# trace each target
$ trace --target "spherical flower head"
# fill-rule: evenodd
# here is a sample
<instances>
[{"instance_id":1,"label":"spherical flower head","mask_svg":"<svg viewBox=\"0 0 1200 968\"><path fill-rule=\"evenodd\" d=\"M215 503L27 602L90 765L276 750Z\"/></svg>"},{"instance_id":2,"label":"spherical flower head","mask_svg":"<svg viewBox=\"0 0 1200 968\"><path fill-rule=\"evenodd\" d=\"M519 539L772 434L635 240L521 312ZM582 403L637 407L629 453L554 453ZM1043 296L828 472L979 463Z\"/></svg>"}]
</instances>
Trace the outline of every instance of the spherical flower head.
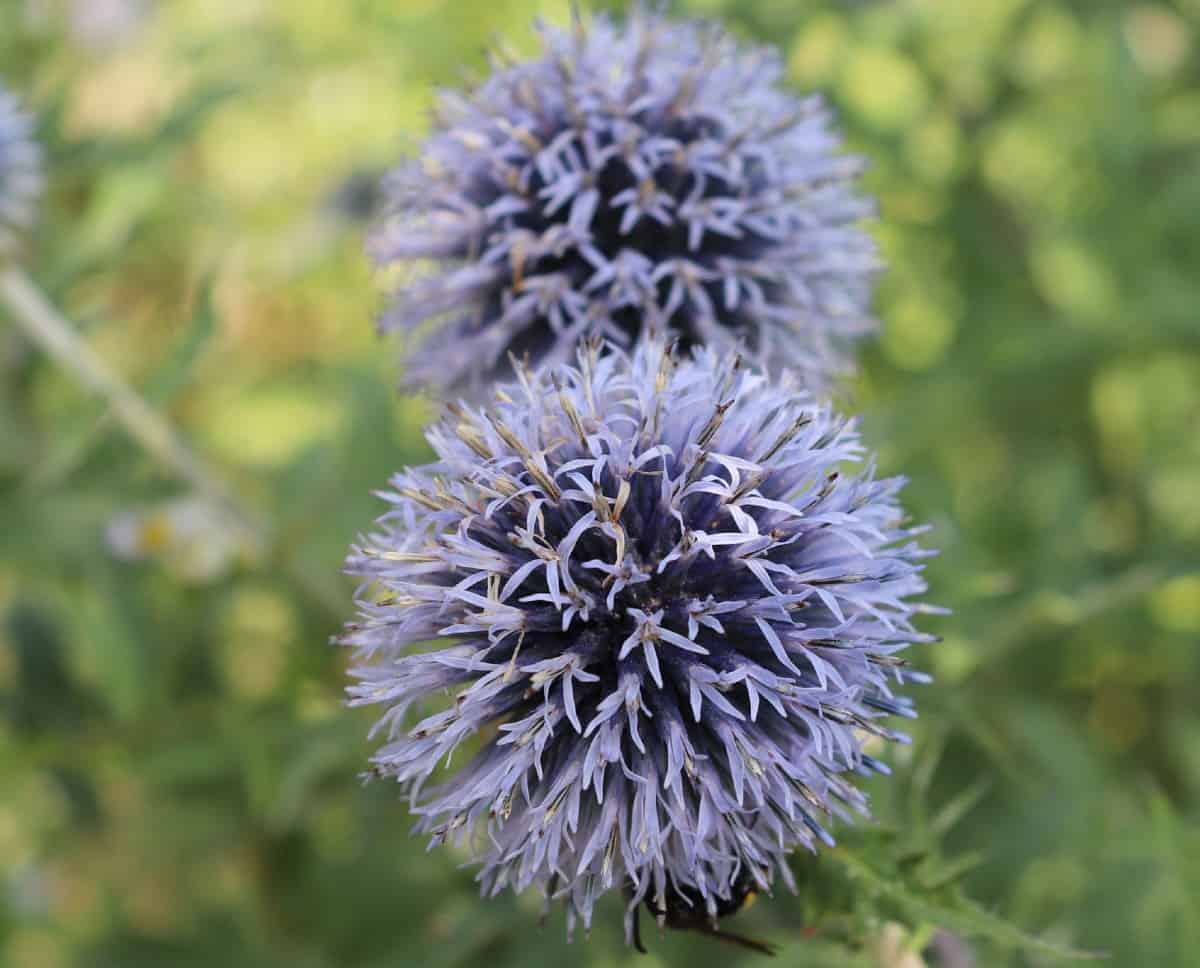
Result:
<instances>
[{"instance_id":1,"label":"spherical flower head","mask_svg":"<svg viewBox=\"0 0 1200 968\"><path fill-rule=\"evenodd\" d=\"M484 410L459 405L427 435L439 460L398 474L384 496L391 508L348 557L348 572L362 578L358 617L341 638L358 653L351 702L384 706L372 773L400 781L424 832L471 848L487 893L538 886L589 924L595 898L612 887L664 909L671 894L714 910L742 877L767 888L777 874L791 884L786 858L794 848L831 844L830 820L866 813L866 800L850 778L887 768L863 750L864 738L904 739L880 719L914 712L895 686L923 679L897 653L924 637L913 629L923 553L896 502L900 479L876 479L854 427L785 380L776 383L709 348L681 360L655 343L640 344L632 354L588 343L574 365L524 372ZM454 751L467 762L444 769Z\"/></svg>"},{"instance_id":2,"label":"spherical flower head","mask_svg":"<svg viewBox=\"0 0 1200 968\"><path fill-rule=\"evenodd\" d=\"M874 328L868 306L877 253L859 223L872 207L853 190L862 162L842 153L820 97L798 98L781 87L782 66L771 50L741 48L713 26L668 21L639 9L624 26L599 17L566 30L541 26L542 54L531 61L500 66L475 92L441 96L422 156L393 174L387 187L391 213L372 237L371 248L381 264L403 269L394 301L381 319L383 329L417 330L407 364L409 385L476 388L503 373L509 354L550 363L569 361L579 341L594 334L628 347L642 330L666 332L681 345L734 346L758 363L800 371L809 387L819 388L848 366L846 352L853 339Z\"/></svg>"},{"instance_id":3,"label":"spherical flower head","mask_svg":"<svg viewBox=\"0 0 1200 968\"><path fill-rule=\"evenodd\" d=\"M42 187L41 152L33 137L33 123L31 118L21 110L16 98L0 86L0 258L11 255L35 220L37 203Z\"/></svg>"},{"instance_id":4,"label":"spherical flower head","mask_svg":"<svg viewBox=\"0 0 1200 968\"><path fill-rule=\"evenodd\" d=\"M145 0L73 0L70 6L67 22L69 33L75 41L98 52L103 52L118 47L129 39L147 19L149 13Z\"/></svg>"}]
</instances>

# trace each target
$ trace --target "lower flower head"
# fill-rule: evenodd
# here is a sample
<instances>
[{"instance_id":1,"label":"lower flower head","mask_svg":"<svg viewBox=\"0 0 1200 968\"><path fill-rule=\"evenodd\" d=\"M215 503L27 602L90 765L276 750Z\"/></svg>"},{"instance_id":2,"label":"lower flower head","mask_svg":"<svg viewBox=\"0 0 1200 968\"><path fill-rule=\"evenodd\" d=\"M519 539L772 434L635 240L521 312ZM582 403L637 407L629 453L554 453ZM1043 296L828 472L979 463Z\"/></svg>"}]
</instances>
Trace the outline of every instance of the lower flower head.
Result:
<instances>
[{"instance_id":1,"label":"lower flower head","mask_svg":"<svg viewBox=\"0 0 1200 968\"><path fill-rule=\"evenodd\" d=\"M539 886L589 923L595 899L608 889L624 889L633 903L697 897L713 912L747 871L764 888L778 875L791 883L786 858L794 848L831 844L830 821L867 812L852 776L887 769L863 750L864 738L905 739L880 720L914 710L893 688L922 678L897 653L925 637L912 628L924 557L896 502L901 479L876 479L854 426L784 380L776 383L709 349L683 359L651 341L628 353L587 343L573 366L524 371L483 410L458 406L428 434L439 460L398 474L384 496L391 508L348 557L347 570L362 579L358 617L341 638L358 653L352 702L385 707L377 729L385 738L371 772L400 781L425 833L471 847L486 893ZM451 772L443 766L458 748L467 761Z\"/></svg>"}]
</instances>

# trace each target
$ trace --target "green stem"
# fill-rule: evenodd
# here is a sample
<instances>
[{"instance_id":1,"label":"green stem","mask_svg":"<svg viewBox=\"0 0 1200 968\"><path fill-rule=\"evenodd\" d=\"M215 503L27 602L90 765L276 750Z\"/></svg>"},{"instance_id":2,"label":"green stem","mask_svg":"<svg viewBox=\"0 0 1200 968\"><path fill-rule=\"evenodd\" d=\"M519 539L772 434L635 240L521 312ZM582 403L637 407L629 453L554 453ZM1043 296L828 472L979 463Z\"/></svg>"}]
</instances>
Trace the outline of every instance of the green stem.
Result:
<instances>
[{"instance_id":1,"label":"green stem","mask_svg":"<svg viewBox=\"0 0 1200 968\"><path fill-rule=\"evenodd\" d=\"M217 475L213 474L173 427L95 353L29 277L17 265L0 265L0 304L6 306L15 322L35 344L109 406L112 416L145 451L193 489L227 513L232 524L241 530L257 554L270 547L270 530L258 516L248 509ZM318 582L292 562L281 562L294 581L335 616L341 616L345 610L339 595L323 582Z\"/></svg>"},{"instance_id":2,"label":"green stem","mask_svg":"<svg viewBox=\"0 0 1200 968\"><path fill-rule=\"evenodd\" d=\"M91 391L106 402L116 420L153 457L200 493L228 511L238 524L261 544L266 530L239 503L223 482L213 475L164 418L152 408L94 352L20 268L9 265L0 270L0 299L29 338Z\"/></svg>"}]
</instances>

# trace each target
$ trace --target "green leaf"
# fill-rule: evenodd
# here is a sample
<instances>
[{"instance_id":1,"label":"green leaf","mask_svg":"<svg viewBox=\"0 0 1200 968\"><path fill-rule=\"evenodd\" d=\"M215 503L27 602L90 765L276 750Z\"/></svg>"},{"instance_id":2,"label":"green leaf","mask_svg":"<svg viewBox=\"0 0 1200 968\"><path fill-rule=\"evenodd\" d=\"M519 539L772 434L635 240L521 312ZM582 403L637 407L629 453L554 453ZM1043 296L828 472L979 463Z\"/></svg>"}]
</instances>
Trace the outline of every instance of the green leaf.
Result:
<instances>
[{"instance_id":1,"label":"green leaf","mask_svg":"<svg viewBox=\"0 0 1200 968\"><path fill-rule=\"evenodd\" d=\"M867 862L845 847L838 847L827 854L852 877L897 905L916 922L929 922L969 938L985 938L1002 946L1060 958L1088 960L1106 958L1106 954L1061 945L1027 933L1009 922L984 910L973 902L958 896L953 907L929 899L896 879L885 877Z\"/></svg>"},{"instance_id":2,"label":"green leaf","mask_svg":"<svg viewBox=\"0 0 1200 968\"><path fill-rule=\"evenodd\" d=\"M74 592L73 637L84 654L100 695L104 698L116 719L125 723L137 720L147 708L154 696L153 664L143 623L131 598L132 587L113 581L107 573L96 571L92 580Z\"/></svg>"},{"instance_id":3,"label":"green leaf","mask_svg":"<svg viewBox=\"0 0 1200 968\"><path fill-rule=\"evenodd\" d=\"M211 342L216 330L217 319L213 299L214 280L210 277L200 285L192 317L166 360L146 383L142 393L148 401L160 407L164 406L193 379L196 365Z\"/></svg>"}]
</instances>

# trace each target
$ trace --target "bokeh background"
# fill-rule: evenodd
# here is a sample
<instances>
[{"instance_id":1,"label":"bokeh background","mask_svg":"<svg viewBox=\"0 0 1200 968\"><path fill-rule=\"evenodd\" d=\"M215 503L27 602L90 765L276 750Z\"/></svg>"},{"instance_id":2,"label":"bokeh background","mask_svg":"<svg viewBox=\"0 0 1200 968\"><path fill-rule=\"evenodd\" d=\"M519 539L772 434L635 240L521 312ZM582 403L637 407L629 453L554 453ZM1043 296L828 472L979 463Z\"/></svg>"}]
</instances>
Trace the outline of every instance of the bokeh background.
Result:
<instances>
[{"instance_id":1,"label":"bokeh background","mask_svg":"<svg viewBox=\"0 0 1200 968\"><path fill-rule=\"evenodd\" d=\"M370 714L342 707L343 657L328 642L349 614L350 585L338 572L345 546L381 509L370 493L403 463L423 460L427 403L395 394L394 352L371 329L379 291L360 247L378 173L420 141L433 89L482 70L491 40L531 51L533 16L566 20L566 0L0 0L0 76L39 113L51 184L27 270L75 322L87 343L170 419L268 527L267 541L247 542L212 504L164 471L76 381L34 348L0 308L0 965L26 967L288 966L294 968L757 963L702 937L650 937L650 957L622 947L619 899L602 908L591 938L567 948L560 913L538 929L539 898L477 900L471 874L450 851L424 852L392 787L360 784ZM873 159L866 183L881 203L876 233L891 263L877 301L885 326L843 403L861 412L884 471L909 475L912 514L935 523L932 596L955 614L925 624L946 638L916 657L938 680L921 691L915 747L890 753L898 776L872 784L879 825L842 834L839 850L795 864L803 892L758 903L738 927L779 944L784 965L1053 964L1063 947L1109 952L1111 965L1198 965L1200 956L1200 103L1200 1L1119 3L1100 0L688 0L674 9L719 17L743 36L778 45L796 88L827 91L854 148Z\"/></svg>"}]
</instances>

